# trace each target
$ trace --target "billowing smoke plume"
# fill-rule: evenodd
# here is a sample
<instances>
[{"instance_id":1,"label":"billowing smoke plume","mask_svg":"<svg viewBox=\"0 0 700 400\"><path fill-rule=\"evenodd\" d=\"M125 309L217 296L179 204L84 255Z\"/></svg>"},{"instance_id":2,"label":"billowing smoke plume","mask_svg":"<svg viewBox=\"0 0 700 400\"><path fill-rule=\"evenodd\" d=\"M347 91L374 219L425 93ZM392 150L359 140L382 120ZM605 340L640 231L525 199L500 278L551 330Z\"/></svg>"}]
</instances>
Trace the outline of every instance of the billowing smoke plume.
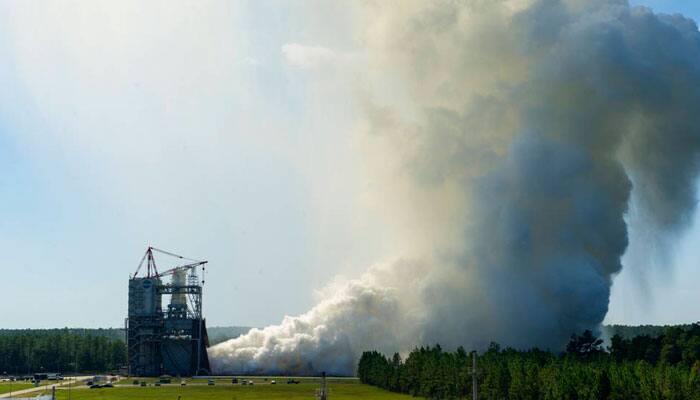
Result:
<instances>
[{"instance_id":1,"label":"billowing smoke plume","mask_svg":"<svg viewBox=\"0 0 700 400\"><path fill-rule=\"evenodd\" d=\"M307 313L211 348L210 352L215 370L242 373L351 373L362 350L405 351L416 345L439 343L447 347L482 347L492 340L509 346L560 349L571 333L599 326L607 312L612 277L622 269L620 260L629 242L624 218L632 192L649 228L660 237L680 231L695 207L695 183L700 142L700 36L695 22L678 15L659 15L621 0L581 0L428 2L420 0L370 3L365 26L368 70L381 72L373 78L402 93L399 101L379 95L367 106L366 143L380 166L373 170L388 212L400 214L406 228L402 238L413 251L397 263L374 269L338 290Z\"/></svg>"}]
</instances>

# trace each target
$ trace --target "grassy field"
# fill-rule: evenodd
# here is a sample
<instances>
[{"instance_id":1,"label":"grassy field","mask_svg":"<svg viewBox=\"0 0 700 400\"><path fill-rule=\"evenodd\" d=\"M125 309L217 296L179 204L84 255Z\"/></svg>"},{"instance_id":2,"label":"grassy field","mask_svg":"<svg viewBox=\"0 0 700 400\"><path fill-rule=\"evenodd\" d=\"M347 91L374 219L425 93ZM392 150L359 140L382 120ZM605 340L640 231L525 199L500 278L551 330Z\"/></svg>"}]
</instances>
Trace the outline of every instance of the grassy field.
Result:
<instances>
[{"instance_id":1,"label":"grassy field","mask_svg":"<svg viewBox=\"0 0 700 400\"><path fill-rule=\"evenodd\" d=\"M263 378L247 378L256 382L254 386L232 385L229 380L217 379L216 385L210 387L204 383L189 381L188 386L180 386L179 383L171 385L141 387L130 384L132 380L122 382L113 388L93 389L82 387L71 389L70 400L112 400L129 399L152 400L238 400L313 399L318 385L313 379L302 379L300 384L286 384L286 378L269 378L266 384ZM392 393L360 383L353 379L342 380L334 379L329 383L330 395L333 400L367 399L390 400L405 400L411 397ZM68 400L69 395L67 388L59 388L57 392L57 400ZM274 379L279 383L275 385L270 385L269 379Z\"/></svg>"},{"instance_id":2,"label":"grassy field","mask_svg":"<svg viewBox=\"0 0 700 400\"><path fill-rule=\"evenodd\" d=\"M273 379L279 384L286 384L287 380L291 378L302 383L319 385L321 379L317 377L298 377L276 376L257 376L253 377L239 377L239 380L253 381L256 384L260 384L269 385ZM117 383L118 386L134 386L134 381L145 382L150 386L159 380L159 378L124 378ZM328 377L326 381L330 384L355 384L359 383L359 378ZM184 381L189 385L207 385L209 378L185 378ZM225 385L232 386L231 377L217 377L213 379L216 385ZM172 384L180 385L181 379L177 378L172 378Z\"/></svg>"},{"instance_id":3,"label":"grassy field","mask_svg":"<svg viewBox=\"0 0 700 400\"><path fill-rule=\"evenodd\" d=\"M29 388L34 387L34 385L30 383L20 382L13 382L11 386L9 382L1 382L0 385L0 394L8 393L11 391L15 391Z\"/></svg>"}]
</instances>

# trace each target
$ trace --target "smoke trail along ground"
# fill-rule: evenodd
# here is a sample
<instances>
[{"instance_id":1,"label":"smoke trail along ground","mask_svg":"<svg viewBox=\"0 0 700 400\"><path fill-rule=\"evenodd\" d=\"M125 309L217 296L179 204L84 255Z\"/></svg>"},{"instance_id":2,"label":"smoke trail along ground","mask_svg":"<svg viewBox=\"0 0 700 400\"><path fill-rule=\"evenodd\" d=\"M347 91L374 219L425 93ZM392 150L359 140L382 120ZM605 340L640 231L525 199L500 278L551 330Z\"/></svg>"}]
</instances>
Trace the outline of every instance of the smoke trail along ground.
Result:
<instances>
[{"instance_id":1,"label":"smoke trail along ground","mask_svg":"<svg viewBox=\"0 0 700 400\"><path fill-rule=\"evenodd\" d=\"M376 181L384 180L389 193L378 193L389 209L402 199L406 224L416 228L415 244L429 244L422 255L370 270L299 317L286 317L280 325L260 329L209 349L216 372L313 374L323 370L333 374L352 374L360 352L371 348L386 352L410 350L414 345L439 343L451 349L458 345L483 347L490 341L517 347L561 348L571 333L598 326L606 315L612 277L621 269L620 259L629 244L624 218L632 191L647 219L645 223L660 237L681 231L693 210L699 143L700 34L694 22L679 15L660 15L622 1L556 1L378 2L368 4L365 43L374 72L399 77L410 99L402 104L367 104L366 141L384 164L396 166L392 171L376 170Z\"/></svg>"}]
</instances>

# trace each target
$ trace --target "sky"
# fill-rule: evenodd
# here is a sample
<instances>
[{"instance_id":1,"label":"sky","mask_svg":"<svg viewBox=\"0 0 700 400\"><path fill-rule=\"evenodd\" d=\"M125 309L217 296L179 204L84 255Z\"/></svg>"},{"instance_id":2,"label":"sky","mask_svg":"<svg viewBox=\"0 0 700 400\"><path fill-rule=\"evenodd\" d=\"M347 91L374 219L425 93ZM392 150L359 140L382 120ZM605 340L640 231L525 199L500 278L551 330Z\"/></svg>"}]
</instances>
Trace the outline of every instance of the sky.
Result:
<instances>
[{"instance_id":1,"label":"sky","mask_svg":"<svg viewBox=\"0 0 700 400\"><path fill-rule=\"evenodd\" d=\"M356 277L387 254L389 232L364 204L367 190L361 152L352 135L361 112L353 100L359 82L346 61L363 57L352 25L357 16L341 2L205 1L158 2L118 1L68 2L0 1L0 247L5 294L0 328L79 327L121 327L126 316L127 280L149 244L193 258L209 260L203 306L209 325L265 326L305 311L314 303L320 289L338 277ZM680 238L676 250L654 268L629 264L615 280L607 322L634 324L678 323L700 320L697 259L700 227L696 216L691 229ZM700 17L700 5L693 1L656 1L634 1L658 11ZM161 268L175 265L163 258Z\"/></svg>"}]
</instances>

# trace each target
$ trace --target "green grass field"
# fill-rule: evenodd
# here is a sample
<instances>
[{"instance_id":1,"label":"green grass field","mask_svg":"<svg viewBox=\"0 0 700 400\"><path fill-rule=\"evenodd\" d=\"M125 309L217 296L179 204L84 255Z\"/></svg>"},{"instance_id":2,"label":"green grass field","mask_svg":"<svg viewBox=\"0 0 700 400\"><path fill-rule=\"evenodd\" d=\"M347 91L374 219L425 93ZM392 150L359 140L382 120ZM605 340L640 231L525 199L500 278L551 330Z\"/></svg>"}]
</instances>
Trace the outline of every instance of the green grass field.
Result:
<instances>
[{"instance_id":1,"label":"green grass field","mask_svg":"<svg viewBox=\"0 0 700 400\"><path fill-rule=\"evenodd\" d=\"M15 391L29 388L34 387L34 385L30 383L20 382L14 382L11 384L8 382L1 382L0 385L0 394L8 393L11 391Z\"/></svg>"},{"instance_id":2,"label":"green grass field","mask_svg":"<svg viewBox=\"0 0 700 400\"><path fill-rule=\"evenodd\" d=\"M256 382L254 386L232 385L229 380L217 379L216 385L210 386L203 383L189 381L188 385L183 387L179 383L171 385L140 387L131 384L132 380L124 381L113 388L91 389L84 387L73 388L70 392L70 400L112 400L129 399L152 400L205 400L251 400L302 399L313 400L318 384L310 379L300 379L302 383L289 385L285 383L287 378L267 378L277 380L278 384L272 385L264 382L263 378L247 378ZM392 393L359 383L355 380L345 380L333 379L329 385L331 399L347 400L356 399L401 400L411 397ZM58 400L69 400L69 393L67 388L61 388L56 391Z\"/></svg>"}]
</instances>

